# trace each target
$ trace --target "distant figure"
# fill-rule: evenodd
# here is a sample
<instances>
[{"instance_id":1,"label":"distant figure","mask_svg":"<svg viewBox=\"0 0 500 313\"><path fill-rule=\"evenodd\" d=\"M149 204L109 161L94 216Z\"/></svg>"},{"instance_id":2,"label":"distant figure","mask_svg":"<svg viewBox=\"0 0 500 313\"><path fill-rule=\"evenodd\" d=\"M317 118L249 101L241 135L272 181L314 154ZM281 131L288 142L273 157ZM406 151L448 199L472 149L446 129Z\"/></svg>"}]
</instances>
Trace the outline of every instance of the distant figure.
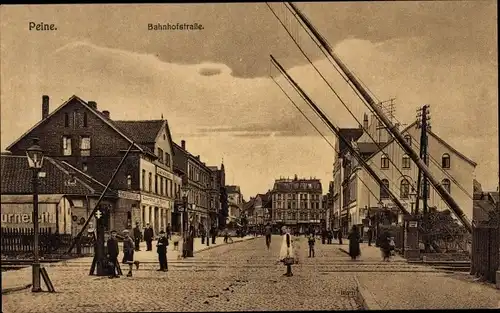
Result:
<instances>
[{"instance_id":1,"label":"distant figure","mask_svg":"<svg viewBox=\"0 0 500 313\"><path fill-rule=\"evenodd\" d=\"M135 251L140 251L140 243L142 240L142 232L139 225L139 222L136 222L136 225L134 229L133 230L134 241L135 247Z\"/></svg>"},{"instance_id":2,"label":"distant figure","mask_svg":"<svg viewBox=\"0 0 500 313\"><path fill-rule=\"evenodd\" d=\"M342 229L339 229L338 231L338 235L339 245L342 245L343 244L342 240L343 238Z\"/></svg>"},{"instance_id":3,"label":"distant figure","mask_svg":"<svg viewBox=\"0 0 500 313\"><path fill-rule=\"evenodd\" d=\"M266 245L269 250L270 248L271 241L272 235L272 228L269 221L265 227L265 231Z\"/></svg>"},{"instance_id":4,"label":"distant figure","mask_svg":"<svg viewBox=\"0 0 500 313\"><path fill-rule=\"evenodd\" d=\"M154 231L152 227L151 227L149 223L147 223L144 232L144 240L146 241L147 247L147 251L152 251L152 243L154 236Z\"/></svg>"},{"instance_id":5,"label":"distant figure","mask_svg":"<svg viewBox=\"0 0 500 313\"><path fill-rule=\"evenodd\" d=\"M283 227L282 232L284 233L283 238L283 240L280 252L280 256L279 260L285 264L287 268L287 272L283 275L289 277L293 276L291 265L295 263L295 258L292 243L292 237L290 233L290 229Z\"/></svg>"},{"instance_id":6,"label":"distant figure","mask_svg":"<svg viewBox=\"0 0 500 313\"><path fill-rule=\"evenodd\" d=\"M165 232L163 231L164 230L160 231L159 236L157 243L157 249L158 257L160 268L158 271L168 271L167 254L167 250L168 244L169 246L168 240L165 236Z\"/></svg>"},{"instance_id":7,"label":"distant figure","mask_svg":"<svg viewBox=\"0 0 500 313\"><path fill-rule=\"evenodd\" d=\"M216 227L214 225L211 230L212 244L216 244L216 239L218 231Z\"/></svg>"},{"instance_id":8,"label":"distant figure","mask_svg":"<svg viewBox=\"0 0 500 313\"><path fill-rule=\"evenodd\" d=\"M327 233L327 244L332 244L333 234L332 230L328 230Z\"/></svg>"},{"instance_id":9,"label":"distant figure","mask_svg":"<svg viewBox=\"0 0 500 313\"><path fill-rule=\"evenodd\" d=\"M127 275L127 277L132 277L132 267L134 263L134 243L132 239L129 234L129 230L124 230L123 232L124 236L123 245L124 255L122 261L123 264L128 264L129 266L129 271Z\"/></svg>"},{"instance_id":10,"label":"distant figure","mask_svg":"<svg viewBox=\"0 0 500 313\"><path fill-rule=\"evenodd\" d=\"M172 234L171 226L170 223L168 223L166 229L166 234L167 240L171 240Z\"/></svg>"},{"instance_id":11,"label":"distant figure","mask_svg":"<svg viewBox=\"0 0 500 313\"><path fill-rule=\"evenodd\" d=\"M350 254L352 260L355 260L360 254L360 235L357 229L356 225L353 225L351 231L348 236L349 242L349 256Z\"/></svg>"},{"instance_id":12,"label":"distant figure","mask_svg":"<svg viewBox=\"0 0 500 313\"><path fill-rule=\"evenodd\" d=\"M368 244L370 247L373 239L373 232L372 227L369 227L367 232L368 240Z\"/></svg>"},{"instance_id":13,"label":"distant figure","mask_svg":"<svg viewBox=\"0 0 500 313\"><path fill-rule=\"evenodd\" d=\"M118 241L116 238L117 232L113 230L112 232L111 230L111 236L107 241L107 258L110 266L109 267L109 278L117 278L119 277L116 272L118 265L118 260L119 250Z\"/></svg>"},{"instance_id":14,"label":"distant figure","mask_svg":"<svg viewBox=\"0 0 500 313\"><path fill-rule=\"evenodd\" d=\"M172 239L174 245L173 250L175 251L179 251L179 246L180 236L176 233L174 233L174 234L171 239Z\"/></svg>"},{"instance_id":15,"label":"distant figure","mask_svg":"<svg viewBox=\"0 0 500 313\"><path fill-rule=\"evenodd\" d=\"M380 235L378 239L378 244L380 248L382 255L383 261L390 261L390 235L388 231L384 229Z\"/></svg>"},{"instance_id":16,"label":"distant figure","mask_svg":"<svg viewBox=\"0 0 500 313\"><path fill-rule=\"evenodd\" d=\"M310 232L308 239L309 251L309 258L313 257L314 259L315 255L315 249L314 251L315 242L316 238L313 232Z\"/></svg>"}]
</instances>

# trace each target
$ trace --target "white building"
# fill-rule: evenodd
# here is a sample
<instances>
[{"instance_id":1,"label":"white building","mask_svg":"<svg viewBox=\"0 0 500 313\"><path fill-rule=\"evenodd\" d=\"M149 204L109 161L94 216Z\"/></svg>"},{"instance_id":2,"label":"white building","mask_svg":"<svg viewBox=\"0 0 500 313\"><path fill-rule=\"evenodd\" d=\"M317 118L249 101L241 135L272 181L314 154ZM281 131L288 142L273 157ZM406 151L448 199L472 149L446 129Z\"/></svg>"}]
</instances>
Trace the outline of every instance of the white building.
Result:
<instances>
[{"instance_id":1,"label":"white building","mask_svg":"<svg viewBox=\"0 0 500 313\"><path fill-rule=\"evenodd\" d=\"M349 153L344 153L341 157L337 158L334 168L334 208L336 216L340 216L339 225L344 228L362 224L362 220L366 217L367 210L377 210L380 200L386 207L397 209L389 197L378 184L358 163ZM428 141L429 169L433 175L449 192L468 218L472 221L472 203L474 170L477 164L452 147L433 132L428 129ZM401 201L410 212L412 205L408 195L412 190L412 186L417 186L418 168L396 141L392 139L380 144L381 148L391 159L395 166L383 154L370 140L365 134L356 140L355 147L379 177ZM404 137L414 150L419 151L421 129L417 127L416 121L401 131ZM436 207L439 211L449 208L429 183L428 207ZM378 139L373 131L379 132L374 125L379 123L373 118L368 128L374 138ZM381 136L382 140L389 138L386 134ZM420 203L419 207L421 211L424 205Z\"/></svg>"}]
</instances>

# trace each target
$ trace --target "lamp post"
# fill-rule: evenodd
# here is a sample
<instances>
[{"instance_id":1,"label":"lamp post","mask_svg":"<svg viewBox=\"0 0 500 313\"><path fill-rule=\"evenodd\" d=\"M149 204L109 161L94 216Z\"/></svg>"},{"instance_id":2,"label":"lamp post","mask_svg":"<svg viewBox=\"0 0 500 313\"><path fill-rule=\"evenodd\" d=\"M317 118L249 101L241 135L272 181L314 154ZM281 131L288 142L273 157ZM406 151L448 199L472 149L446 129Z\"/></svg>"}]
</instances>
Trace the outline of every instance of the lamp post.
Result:
<instances>
[{"instance_id":1,"label":"lamp post","mask_svg":"<svg viewBox=\"0 0 500 313\"><path fill-rule=\"evenodd\" d=\"M188 198L189 188L183 184L181 188L182 198L183 206L182 204L181 225L181 232L182 240L180 241L182 244L180 251L182 251L182 257L186 257L187 255L186 251L187 245L187 229L188 231L187 222L187 216Z\"/></svg>"},{"instance_id":2,"label":"lamp post","mask_svg":"<svg viewBox=\"0 0 500 313\"><path fill-rule=\"evenodd\" d=\"M42 291L40 277L39 244L39 224L38 201L38 176L43 164L43 152L38 143L38 138L33 138L33 145L27 149L26 153L29 167L32 169L33 174L32 178L33 190L33 216L34 238L33 250L34 258L32 265L32 292L38 292Z\"/></svg>"},{"instance_id":3,"label":"lamp post","mask_svg":"<svg viewBox=\"0 0 500 313\"><path fill-rule=\"evenodd\" d=\"M414 205L417 200L417 194L413 187L409 194L411 209L411 215L408 221L405 221L403 253L404 257L408 260L420 260L420 255L418 227L418 222L415 210L414 209Z\"/></svg>"}]
</instances>

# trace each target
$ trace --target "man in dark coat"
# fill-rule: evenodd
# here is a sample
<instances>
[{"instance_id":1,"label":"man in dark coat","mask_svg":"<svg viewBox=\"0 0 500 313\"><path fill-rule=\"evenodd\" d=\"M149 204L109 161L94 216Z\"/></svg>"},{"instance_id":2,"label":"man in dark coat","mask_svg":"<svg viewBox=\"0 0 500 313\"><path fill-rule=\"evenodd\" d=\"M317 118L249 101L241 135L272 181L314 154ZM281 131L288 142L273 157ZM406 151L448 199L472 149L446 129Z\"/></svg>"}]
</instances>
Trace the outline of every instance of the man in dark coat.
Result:
<instances>
[{"instance_id":1,"label":"man in dark coat","mask_svg":"<svg viewBox=\"0 0 500 313\"><path fill-rule=\"evenodd\" d=\"M119 250L118 241L116 238L117 232L113 230L112 232L111 230L111 236L107 241L107 259L110 266L109 267L109 278L117 278L119 277L116 272L117 271Z\"/></svg>"},{"instance_id":2,"label":"man in dark coat","mask_svg":"<svg viewBox=\"0 0 500 313\"><path fill-rule=\"evenodd\" d=\"M211 230L212 244L216 244L217 230L217 229L214 225Z\"/></svg>"},{"instance_id":3,"label":"man in dark coat","mask_svg":"<svg viewBox=\"0 0 500 313\"><path fill-rule=\"evenodd\" d=\"M353 225L351 231L348 236L349 242L349 256L350 254L352 260L355 260L360 254L360 235L356 226L357 225Z\"/></svg>"},{"instance_id":4,"label":"man in dark coat","mask_svg":"<svg viewBox=\"0 0 500 313\"><path fill-rule=\"evenodd\" d=\"M167 240L171 240L172 230L171 232L171 227L170 223L168 223L166 229L166 234Z\"/></svg>"},{"instance_id":5,"label":"man in dark coat","mask_svg":"<svg viewBox=\"0 0 500 313\"><path fill-rule=\"evenodd\" d=\"M142 240L142 233L139 224L139 222L136 222L136 225L134 229L133 228L134 243L135 247L135 251L140 251L140 243Z\"/></svg>"},{"instance_id":6,"label":"man in dark coat","mask_svg":"<svg viewBox=\"0 0 500 313\"><path fill-rule=\"evenodd\" d=\"M373 239L373 232L372 227L369 227L367 232L368 240L368 244L370 247Z\"/></svg>"},{"instance_id":7,"label":"man in dark coat","mask_svg":"<svg viewBox=\"0 0 500 313\"><path fill-rule=\"evenodd\" d=\"M157 271L168 271L167 254L168 240L165 236L165 232L163 231L164 230L160 231L159 236L157 243L157 250L159 261L160 269Z\"/></svg>"},{"instance_id":8,"label":"man in dark coat","mask_svg":"<svg viewBox=\"0 0 500 313\"><path fill-rule=\"evenodd\" d=\"M144 240L146 241L147 247L147 251L152 251L152 243L154 235L154 233L153 229L148 222L144 231Z\"/></svg>"}]
</instances>

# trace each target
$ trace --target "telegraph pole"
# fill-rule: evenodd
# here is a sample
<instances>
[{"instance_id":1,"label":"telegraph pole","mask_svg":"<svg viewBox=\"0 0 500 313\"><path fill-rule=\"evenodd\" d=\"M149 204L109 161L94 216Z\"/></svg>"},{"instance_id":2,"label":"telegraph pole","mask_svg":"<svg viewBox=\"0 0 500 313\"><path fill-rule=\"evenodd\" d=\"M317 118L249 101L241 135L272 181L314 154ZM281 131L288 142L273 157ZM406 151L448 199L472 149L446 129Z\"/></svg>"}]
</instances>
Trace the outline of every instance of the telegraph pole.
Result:
<instances>
[{"instance_id":1,"label":"telegraph pole","mask_svg":"<svg viewBox=\"0 0 500 313\"><path fill-rule=\"evenodd\" d=\"M417 118L419 122L418 124L421 129L420 148L420 157L424 162L427 167L428 165L428 135L427 131L430 126L429 122L430 118L429 105L425 105L420 109L418 111ZM427 176L419 169L418 175L417 194L416 209L416 213L418 213L419 207L419 198L423 199L422 200L423 210L423 226L425 233L429 232L428 200L429 190L429 185L427 180ZM424 237L425 252L429 252L430 248L430 243L426 234ZM420 196L420 189L422 189L422 192Z\"/></svg>"}]
</instances>

